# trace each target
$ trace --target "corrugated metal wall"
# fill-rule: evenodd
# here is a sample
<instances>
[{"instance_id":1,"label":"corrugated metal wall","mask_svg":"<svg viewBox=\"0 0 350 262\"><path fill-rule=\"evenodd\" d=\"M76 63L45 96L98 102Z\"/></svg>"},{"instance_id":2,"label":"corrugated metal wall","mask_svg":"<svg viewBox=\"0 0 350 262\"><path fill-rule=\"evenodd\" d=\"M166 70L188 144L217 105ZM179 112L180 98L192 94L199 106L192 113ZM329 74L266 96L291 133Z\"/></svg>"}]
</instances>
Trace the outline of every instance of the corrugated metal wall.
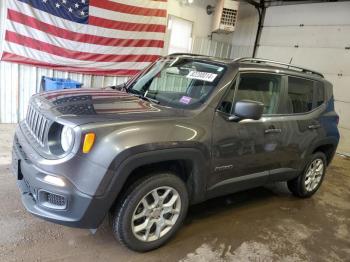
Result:
<instances>
[{"instance_id":1,"label":"corrugated metal wall","mask_svg":"<svg viewBox=\"0 0 350 262\"><path fill-rule=\"evenodd\" d=\"M0 62L0 123L15 123L24 118L28 103L30 97L38 91L42 76L65 78L69 78L81 82L85 88L86 87L96 88L101 87L120 84L126 81L127 77L109 77L86 75L64 72L41 68L4 62ZM215 41L211 41L205 38L194 38L193 48L193 52L206 55L229 58L231 53L231 45L227 43L223 43ZM5 4L5 0L0 0L0 33L2 34L4 28L6 15ZM0 40L0 44L2 44L3 40Z\"/></svg>"},{"instance_id":2,"label":"corrugated metal wall","mask_svg":"<svg viewBox=\"0 0 350 262\"><path fill-rule=\"evenodd\" d=\"M230 58L231 53L232 49L232 45L228 43L213 41L206 38L195 38L194 41L193 45L192 52L197 54L206 55L225 58Z\"/></svg>"}]
</instances>

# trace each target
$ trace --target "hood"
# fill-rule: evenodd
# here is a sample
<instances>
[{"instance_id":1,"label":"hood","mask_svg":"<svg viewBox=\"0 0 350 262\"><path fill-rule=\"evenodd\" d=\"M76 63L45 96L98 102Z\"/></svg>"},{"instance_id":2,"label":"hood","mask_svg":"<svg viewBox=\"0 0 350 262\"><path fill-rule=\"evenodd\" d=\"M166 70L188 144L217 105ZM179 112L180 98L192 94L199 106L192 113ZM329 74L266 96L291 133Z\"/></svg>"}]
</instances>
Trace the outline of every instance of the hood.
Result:
<instances>
[{"instance_id":1,"label":"hood","mask_svg":"<svg viewBox=\"0 0 350 262\"><path fill-rule=\"evenodd\" d=\"M148 102L128 93L109 89L70 89L51 92L45 92L33 96L32 101L42 112L46 112L54 115L54 117L68 120L78 124L116 120L121 121L132 121L152 119L163 118L169 118L180 117L184 115L184 110L166 107Z\"/></svg>"}]
</instances>

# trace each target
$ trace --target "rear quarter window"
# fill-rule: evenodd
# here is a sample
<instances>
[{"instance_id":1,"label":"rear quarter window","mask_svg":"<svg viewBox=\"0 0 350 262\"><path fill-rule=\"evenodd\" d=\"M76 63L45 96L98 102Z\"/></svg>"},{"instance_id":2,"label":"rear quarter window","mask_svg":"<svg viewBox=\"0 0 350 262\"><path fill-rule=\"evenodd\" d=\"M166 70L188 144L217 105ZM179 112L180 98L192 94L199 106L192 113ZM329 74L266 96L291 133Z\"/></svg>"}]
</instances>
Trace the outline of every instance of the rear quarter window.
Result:
<instances>
[{"instance_id":1,"label":"rear quarter window","mask_svg":"<svg viewBox=\"0 0 350 262\"><path fill-rule=\"evenodd\" d=\"M316 105L315 106L317 107L323 104L325 100L325 91L324 84L321 82L316 81L315 84L315 101Z\"/></svg>"},{"instance_id":2,"label":"rear quarter window","mask_svg":"<svg viewBox=\"0 0 350 262\"><path fill-rule=\"evenodd\" d=\"M287 113L303 113L311 111L313 108L314 86L314 81L309 80L301 78L294 77L288 76L288 84L287 107Z\"/></svg>"}]
</instances>

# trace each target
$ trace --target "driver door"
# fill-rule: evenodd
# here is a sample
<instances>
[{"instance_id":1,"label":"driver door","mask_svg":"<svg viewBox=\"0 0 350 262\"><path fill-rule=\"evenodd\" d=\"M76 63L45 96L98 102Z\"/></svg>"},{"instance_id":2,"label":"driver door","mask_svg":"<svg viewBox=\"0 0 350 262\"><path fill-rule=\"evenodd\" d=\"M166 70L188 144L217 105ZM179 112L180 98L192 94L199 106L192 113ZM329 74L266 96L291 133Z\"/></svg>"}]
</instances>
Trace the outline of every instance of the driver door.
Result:
<instances>
[{"instance_id":1,"label":"driver door","mask_svg":"<svg viewBox=\"0 0 350 262\"><path fill-rule=\"evenodd\" d=\"M273 115L278 113L280 105L279 104L283 81L281 76L276 74L262 73L240 73L234 83L229 87L220 104L215 114L213 125L213 145L212 164L213 168L211 177L209 180L209 191L217 191L213 194L224 194L264 184L268 179L269 170L274 169L278 158L278 153L281 143L280 127L273 119ZM234 103L241 100L252 100L264 103L264 108L263 117L258 120L242 120L238 122L230 121L227 118L234 113Z\"/></svg>"}]
</instances>

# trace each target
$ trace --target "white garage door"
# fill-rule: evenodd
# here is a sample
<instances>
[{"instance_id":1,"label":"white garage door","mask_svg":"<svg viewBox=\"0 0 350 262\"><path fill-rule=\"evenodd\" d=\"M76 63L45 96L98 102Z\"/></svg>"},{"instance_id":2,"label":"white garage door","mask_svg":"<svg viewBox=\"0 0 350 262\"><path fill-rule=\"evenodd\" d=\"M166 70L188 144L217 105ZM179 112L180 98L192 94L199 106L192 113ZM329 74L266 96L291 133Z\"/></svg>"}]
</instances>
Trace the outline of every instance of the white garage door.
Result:
<instances>
[{"instance_id":1,"label":"white garage door","mask_svg":"<svg viewBox=\"0 0 350 262\"><path fill-rule=\"evenodd\" d=\"M340 2L336 3L325 3L278 6L267 8L264 24L257 53L257 57L262 58L266 58L288 62L292 59L293 64L307 67L323 73L328 80L333 83L336 103L336 110L340 116L340 123L341 139L338 151L343 153L350 154L350 2Z\"/></svg>"}]
</instances>

